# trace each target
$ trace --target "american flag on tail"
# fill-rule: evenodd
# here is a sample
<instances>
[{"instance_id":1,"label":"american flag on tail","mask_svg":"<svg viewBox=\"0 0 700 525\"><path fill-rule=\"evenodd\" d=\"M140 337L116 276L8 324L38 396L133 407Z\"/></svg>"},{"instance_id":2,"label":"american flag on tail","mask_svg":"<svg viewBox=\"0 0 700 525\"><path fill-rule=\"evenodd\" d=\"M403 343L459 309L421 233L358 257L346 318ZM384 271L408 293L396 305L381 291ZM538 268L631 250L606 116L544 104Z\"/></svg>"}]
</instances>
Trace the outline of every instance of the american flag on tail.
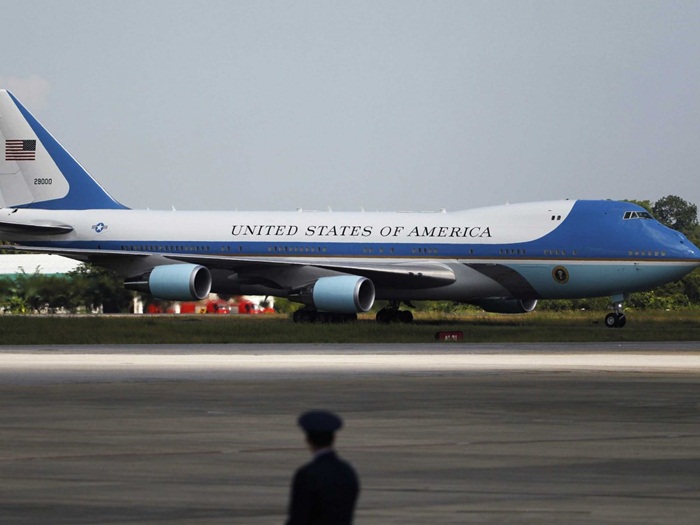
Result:
<instances>
[{"instance_id":1,"label":"american flag on tail","mask_svg":"<svg viewBox=\"0 0 700 525\"><path fill-rule=\"evenodd\" d=\"M9 139L5 141L5 161L34 161L36 157L36 140L31 139Z\"/></svg>"}]
</instances>

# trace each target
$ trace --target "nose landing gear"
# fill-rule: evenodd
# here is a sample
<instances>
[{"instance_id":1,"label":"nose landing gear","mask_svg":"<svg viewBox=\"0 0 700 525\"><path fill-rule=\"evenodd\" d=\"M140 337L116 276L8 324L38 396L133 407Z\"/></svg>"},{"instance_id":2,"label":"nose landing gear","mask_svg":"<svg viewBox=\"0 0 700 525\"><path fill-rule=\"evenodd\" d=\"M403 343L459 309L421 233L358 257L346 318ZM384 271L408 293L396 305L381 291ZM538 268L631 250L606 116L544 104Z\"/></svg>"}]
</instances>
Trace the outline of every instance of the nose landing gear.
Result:
<instances>
[{"instance_id":1,"label":"nose landing gear","mask_svg":"<svg viewBox=\"0 0 700 525\"><path fill-rule=\"evenodd\" d=\"M604 321L606 326L610 328L623 328L626 323L626 317L623 308L623 302L627 297L625 293L611 297L611 305L614 311L606 315Z\"/></svg>"},{"instance_id":2,"label":"nose landing gear","mask_svg":"<svg viewBox=\"0 0 700 525\"><path fill-rule=\"evenodd\" d=\"M605 318L605 326L612 328L621 328L625 326L626 322L626 317L624 313L608 313Z\"/></svg>"}]
</instances>

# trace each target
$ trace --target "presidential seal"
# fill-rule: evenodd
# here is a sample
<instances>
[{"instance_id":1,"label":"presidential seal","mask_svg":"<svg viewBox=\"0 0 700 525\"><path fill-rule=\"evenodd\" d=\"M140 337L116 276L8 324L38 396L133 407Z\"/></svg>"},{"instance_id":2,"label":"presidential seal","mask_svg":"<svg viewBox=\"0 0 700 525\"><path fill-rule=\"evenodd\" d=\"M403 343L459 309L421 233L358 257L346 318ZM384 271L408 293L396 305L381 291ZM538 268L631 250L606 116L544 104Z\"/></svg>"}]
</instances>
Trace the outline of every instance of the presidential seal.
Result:
<instances>
[{"instance_id":1,"label":"presidential seal","mask_svg":"<svg viewBox=\"0 0 700 525\"><path fill-rule=\"evenodd\" d=\"M567 269L562 266L556 266L552 271L552 276L555 281L560 284L564 284L568 282L569 278L569 274Z\"/></svg>"}]
</instances>

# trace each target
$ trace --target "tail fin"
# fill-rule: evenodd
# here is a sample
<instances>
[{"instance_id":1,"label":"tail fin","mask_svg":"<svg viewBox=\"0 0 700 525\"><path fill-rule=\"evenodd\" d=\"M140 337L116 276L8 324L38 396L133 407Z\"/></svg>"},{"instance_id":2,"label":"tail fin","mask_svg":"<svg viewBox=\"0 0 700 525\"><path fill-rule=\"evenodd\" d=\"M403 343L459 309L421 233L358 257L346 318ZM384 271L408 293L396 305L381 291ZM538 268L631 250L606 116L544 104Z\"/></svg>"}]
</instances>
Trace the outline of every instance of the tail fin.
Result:
<instances>
[{"instance_id":1,"label":"tail fin","mask_svg":"<svg viewBox=\"0 0 700 525\"><path fill-rule=\"evenodd\" d=\"M52 136L9 91L0 90L0 135L4 148L4 154L0 159L0 204L5 207L39 208L44 209L125 209L125 207L110 196L89 174Z\"/></svg>"}]
</instances>

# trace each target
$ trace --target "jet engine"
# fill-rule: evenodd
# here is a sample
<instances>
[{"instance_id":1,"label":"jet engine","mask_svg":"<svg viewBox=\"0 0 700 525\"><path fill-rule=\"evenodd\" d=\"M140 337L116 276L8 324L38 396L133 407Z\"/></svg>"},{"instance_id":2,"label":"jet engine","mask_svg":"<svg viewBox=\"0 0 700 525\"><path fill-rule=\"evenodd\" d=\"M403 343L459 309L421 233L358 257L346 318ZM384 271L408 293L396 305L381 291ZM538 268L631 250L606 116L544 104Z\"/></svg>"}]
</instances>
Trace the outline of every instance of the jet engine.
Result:
<instances>
[{"instance_id":1,"label":"jet engine","mask_svg":"<svg viewBox=\"0 0 700 525\"><path fill-rule=\"evenodd\" d=\"M536 300L504 299L496 298L482 300L477 303L481 308L487 312L510 314L517 314L530 312L534 310L538 301Z\"/></svg>"},{"instance_id":2,"label":"jet engine","mask_svg":"<svg viewBox=\"0 0 700 525\"><path fill-rule=\"evenodd\" d=\"M156 298L168 300L202 300L209 296L212 284L212 278L208 269L200 265L188 264L183 263L157 266L147 273L143 275L125 280L124 284L125 288L141 292L150 293Z\"/></svg>"},{"instance_id":3,"label":"jet engine","mask_svg":"<svg viewBox=\"0 0 700 525\"><path fill-rule=\"evenodd\" d=\"M334 313L351 313L366 312L370 310L374 302L375 296L375 289L372 281L364 277L348 275L325 277L320 278L300 293L298 300L320 311Z\"/></svg>"}]
</instances>

